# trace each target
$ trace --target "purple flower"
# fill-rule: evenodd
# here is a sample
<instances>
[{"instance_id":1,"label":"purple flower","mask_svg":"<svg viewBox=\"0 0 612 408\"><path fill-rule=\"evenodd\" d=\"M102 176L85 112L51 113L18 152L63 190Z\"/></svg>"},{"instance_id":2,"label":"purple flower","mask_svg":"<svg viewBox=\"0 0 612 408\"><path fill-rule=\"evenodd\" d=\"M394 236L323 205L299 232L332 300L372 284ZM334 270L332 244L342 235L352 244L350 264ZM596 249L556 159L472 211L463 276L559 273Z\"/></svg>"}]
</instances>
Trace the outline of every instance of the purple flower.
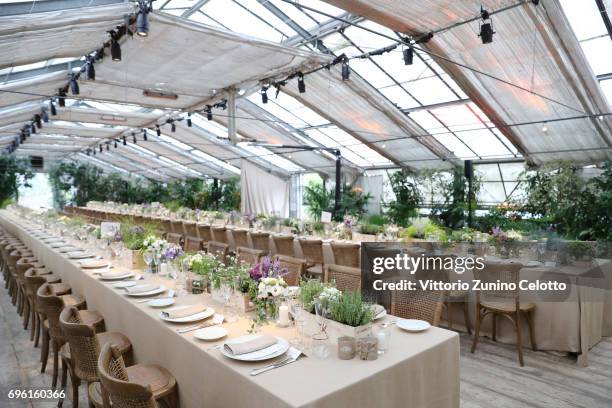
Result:
<instances>
[{"instance_id":1,"label":"purple flower","mask_svg":"<svg viewBox=\"0 0 612 408\"><path fill-rule=\"evenodd\" d=\"M174 244L170 244L165 250L163 255L164 259L169 260L173 260L177 258L182 255L183 255L183 250L178 246Z\"/></svg>"}]
</instances>

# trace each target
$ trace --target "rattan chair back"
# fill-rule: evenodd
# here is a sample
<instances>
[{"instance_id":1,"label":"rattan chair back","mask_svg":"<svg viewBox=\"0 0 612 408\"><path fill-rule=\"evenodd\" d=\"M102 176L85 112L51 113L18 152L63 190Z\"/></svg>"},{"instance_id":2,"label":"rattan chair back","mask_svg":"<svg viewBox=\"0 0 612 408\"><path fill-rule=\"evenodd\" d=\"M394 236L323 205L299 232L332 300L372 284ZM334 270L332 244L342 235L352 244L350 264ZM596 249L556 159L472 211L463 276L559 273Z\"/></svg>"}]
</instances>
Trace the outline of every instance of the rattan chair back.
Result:
<instances>
[{"instance_id":1,"label":"rattan chair back","mask_svg":"<svg viewBox=\"0 0 612 408\"><path fill-rule=\"evenodd\" d=\"M285 256L294 257L294 235L288 236L273 236L273 239L276 250L276 254Z\"/></svg>"},{"instance_id":2,"label":"rattan chair back","mask_svg":"<svg viewBox=\"0 0 612 408\"><path fill-rule=\"evenodd\" d=\"M246 247L238 246L236 250L237 261L240 263L244 263L250 265L255 265L263 254L263 251L258 250Z\"/></svg>"},{"instance_id":3,"label":"rattan chair back","mask_svg":"<svg viewBox=\"0 0 612 408\"><path fill-rule=\"evenodd\" d=\"M254 249L260 250L267 254L269 253L269 248L270 234L266 232L251 232L250 234Z\"/></svg>"},{"instance_id":4,"label":"rattan chair back","mask_svg":"<svg viewBox=\"0 0 612 408\"><path fill-rule=\"evenodd\" d=\"M333 253L334 259L334 264L350 267L360 267L360 250L361 246L357 243L344 243L331 241L330 245Z\"/></svg>"},{"instance_id":5,"label":"rattan chair back","mask_svg":"<svg viewBox=\"0 0 612 408\"><path fill-rule=\"evenodd\" d=\"M300 259L283 255L277 255L276 258L279 262L282 269L286 269L282 277L286 283L290 286L295 286L299 285L300 279L305 269L306 262L304 259Z\"/></svg>"},{"instance_id":6,"label":"rattan chair back","mask_svg":"<svg viewBox=\"0 0 612 408\"><path fill-rule=\"evenodd\" d=\"M432 291L412 290L400 291L394 290L391 295L391 314L398 317L409 319L415 319L427 321L433 326L439 325L443 304L443 291Z\"/></svg>"},{"instance_id":7,"label":"rattan chair back","mask_svg":"<svg viewBox=\"0 0 612 408\"><path fill-rule=\"evenodd\" d=\"M325 282L335 282L335 287L343 292L361 292L361 269L359 268L333 264L327 264L325 267Z\"/></svg>"}]
</instances>

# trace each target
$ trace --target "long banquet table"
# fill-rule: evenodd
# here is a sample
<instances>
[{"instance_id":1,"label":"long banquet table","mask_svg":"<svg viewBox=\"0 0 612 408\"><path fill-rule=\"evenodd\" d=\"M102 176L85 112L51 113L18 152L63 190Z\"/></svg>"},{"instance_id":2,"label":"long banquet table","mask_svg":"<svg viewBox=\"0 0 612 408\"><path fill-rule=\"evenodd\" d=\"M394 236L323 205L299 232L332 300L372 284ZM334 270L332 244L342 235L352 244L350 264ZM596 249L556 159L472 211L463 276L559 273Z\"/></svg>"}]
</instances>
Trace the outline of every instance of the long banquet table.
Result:
<instances>
[{"instance_id":1,"label":"long banquet table","mask_svg":"<svg viewBox=\"0 0 612 408\"><path fill-rule=\"evenodd\" d=\"M78 262L70 260L24 230L25 221L3 209L0 213L0 224L29 246L40 262L70 284L74 292L85 296L89 309L100 311L105 319L107 329L121 332L128 336L133 344L135 361L159 364L171 371L177 380L181 407L378 407L459 407L459 338L457 333L435 327L419 334L409 334L392 325L390 349L375 361L339 360L336 356L336 343L332 341L332 354L328 359L320 360L313 356L304 357L294 363L258 376L250 376L251 369L267 365L242 363L228 359L211 346L222 342L203 342L194 338L192 333L180 334L176 332L177 325L165 323L158 316L159 310L148 307L146 303L137 303L107 283L98 280L95 275L80 268ZM186 295L178 298L176 305L203 304L217 308L221 307L208 295ZM251 321L243 315L236 323L223 323L231 338L246 334ZM260 331L288 338L294 337L293 329L266 325ZM156 278L170 288L174 281L162 278Z\"/></svg>"}]
</instances>

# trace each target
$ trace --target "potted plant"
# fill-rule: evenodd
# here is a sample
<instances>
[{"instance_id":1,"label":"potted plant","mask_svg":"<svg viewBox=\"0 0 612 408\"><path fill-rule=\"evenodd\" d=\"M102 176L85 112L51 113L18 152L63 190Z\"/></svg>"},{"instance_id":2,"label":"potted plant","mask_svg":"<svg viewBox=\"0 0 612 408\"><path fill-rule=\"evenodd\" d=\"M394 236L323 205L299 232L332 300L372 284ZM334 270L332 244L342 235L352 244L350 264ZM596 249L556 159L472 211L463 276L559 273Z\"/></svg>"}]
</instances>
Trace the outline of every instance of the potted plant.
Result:
<instances>
[{"instance_id":1,"label":"potted plant","mask_svg":"<svg viewBox=\"0 0 612 408\"><path fill-rule=\"evenodd\" d=\"M567 251L571 258L572 263L577 266L583 267L587 267L591 264L594 252L592 245L588 242L574 240L576 241L567 241L565 246Z\"/></svg>"},{"instance_id":2,"label":"potted plant","mask_svg":"<svg viewBox=\"0 0 612 408\"><path fill-rule=\"evenodd\" d=\"M384 231L383 227L379 225L367 223L359 225L358 232L353 234L353 239L357 241L364 242L374 242L377 240L377 236Z\"/></svg>"},{"instance_id":3,"label":"potted plant","mask_svg":"<svg viewBox=\"0 0 612 408\"><path fill-rule=\"evenodd\" d=\"M143 244L146 237L151 236L155 236L156 230L154 226L149 224L137 225L125 222L126 223L121 223L120 230L121 239L128 250L128 266L132 269L143 269L145 265L142 255Z\"/></svg>"}]
</instances>

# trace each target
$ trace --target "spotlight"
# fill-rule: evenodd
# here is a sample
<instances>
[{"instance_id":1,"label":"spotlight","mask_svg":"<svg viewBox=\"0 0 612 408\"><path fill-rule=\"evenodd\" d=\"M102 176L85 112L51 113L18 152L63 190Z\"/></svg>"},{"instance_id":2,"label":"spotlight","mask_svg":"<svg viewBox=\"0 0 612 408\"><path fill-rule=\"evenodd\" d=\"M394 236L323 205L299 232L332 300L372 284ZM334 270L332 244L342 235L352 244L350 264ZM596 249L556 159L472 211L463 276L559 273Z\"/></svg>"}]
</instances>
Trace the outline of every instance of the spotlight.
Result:
<instances>
[{"instance_id":1,"label":"spotlight","mask_svg":"<svg viewBox=\"0 0 612 408\"><path fill-rule=\"evenodd\" d=\"M145 141L149 140L148 139L147 133L145 129L143 129L143 140Z\"/></svg>"},{"instance_id":2,"label":"spotlight","mask_svg":"<svg viewBox=\"0 0 612 408\"><path fill-rule=\"evenodd\" d=\"M106 143L106 150L109 151L110 149L110 143L108 143L110 142Z\"/></svg>"},{"instance_id":3,"label":"spotlight","mask_svg":"<svg viewBox=\"0 0 612 408\"><path fill-rule=\"evenodd\" d=\"M92 150L94 157L96 154L96 149L95 148L93 149Z\"/></svg>"},{"instance_id":4,"label":"spotlight","mask_svg":"<svg viewBox=\"0 0 612 408\"><path fill-rule=\"evenodd\" d=\"M134 145L135 144L137 144L137 141L136 136L134 132L132 132L132 137Z\"/></svg>"},{"instance_id":5,"label":"spotlight","mask_svg":"<svg viewBox=\"0 0 612 408\"><path fill-rule=\"evenodd\" d=\"M412 47L408 47L403 50L403 58L405 65L412 65L413 63L414 51Z\"/></svg>"},{"instance_id":6,"label":"spotlight","mask_svg":"<svg viewBox=\"0 0 612 408\"><path fill-rule=\"evenodd\" d=\"M65 89L60 88L58 92L59 96L58 101L60 107L65 107L65 103L66 91Z\"/></svg>"},{"instance_id":7,"label":"spotlight","mask_svg":"<svg viewBox=\"0 0 612 408\"><path fill-rule=\"evenodd\" d=\"M490 16L488 11L481 7L481 16L482 20L480 24L480 32L478 36L481 37L482 43L484 44L493 43L493 34L495 34Z\"/></svg>"},{"instance_id":8,"label":"spotlight","mask_svg":"<svg viewBox=\"0 0 612 408\"><path fill-rule=\"evenodd\" d=\"M341 67L341 72L342 80L345 81L349 80L350 74L350 68L348 62L348 60L344 60Z\"/></svg>"},{"instance_id":9,"label":"spotlight","mask_svg":"<svg viewBox=\"0 0 612 408\"><path fill-rule=\"evenodd\" d=\"M43 122L48 123L49 119L49 117L45 108L44 110L43 108L42 113L42 118Z\"/></svg>"},{"instance_id":10,"label":"spotlight","mask_svg":"<svg viewBox=\"0 0 612 408\"><path fill-rule=\"evenodd\" d=\"M127 143L126 137L124 134L122 137L122 143L124 146L128 144Z\"/></svg>"},{"instance_id":11,"label":"spotlight","mask_svg":"<svg viewBox=\"0 0 612 408\"><path fill-rule=\"evenodd\" d=\"M263 104L267 104L268 102L267 87L262 87L260 93L261 93L262 101Z\"/></svg>"},{"instance_id":12,"label":"spotlight","mask_svg":"<svg viewBox=\"0 0 612 408\"><path fill-rule=\"evenodd\" d=\"M36 114L34 118L34 119L36 126L38 129L42 128L42 126L41 115L37 114Z\"/></svg>"},{"instance_id":13,"label":"spotlight","mask_svg":"<svg viewBox=\"0 0 612 408\"><path fill-rule=\"evenodd\" d=\"M110 47L112 60L115 61L121 61L121 48L117 40L113 34L113 38L111 39L111 43Z\"/></svg>"},{"instance_id":14,"label":"spotlight","mask_svg":"<svg viewBox=\"0 0 612 408\"><path fill-rule=\"evenodd\" d=\"M384 150L386 148L386 144L382 144L383 145L381 146Z\"/></svg>"},{"instance_id":15,"label":"spotlight","mask_svg":"<svg viewBox=\"0 0 612 408\"><path fill-rule=\"evenodd\" d=\"M141 5L141 9L137 15L136 28L136 35L143 37L147 37L149 30L148 11L147 6Z\"/></svg>"},{"instance_id":16,"label":"spotlight","mask_svg":"<svg viewBox=\"0 0 612 408\"><path fill-rule=\"evenodd\" d=\"M191 112L188 113L187 121L187 125L188 127L192 127Z\"/></svg>"},{"instance_id":17,"label":"spotlight","mask_svg":"<svg viewBox=\"0 0 612 408\"><path fill-rule=\"evenodd\" d=\"M80 91L78 83L75 75L73 74L71 77L70 81L70 85L71 93L74 95L79 95L79 91Z\"/></svg>"},{"instance_id":18,"label":"spotlight","mask_svg":"<svg viewBox=\"0 0 612 408\"><path fill-rule=\"evenodd\" d=\"M304 93L306 92L306 88L304 80L304 76L302 72L298 73L298 87L299 93Z\"/></svg>"},{"instance_id":19,"label":"spotlight","mask_svg":"<svg viewBox=\"0 0 612 408\"><path fill-rule=\"evenodd\" d=\"M174 132L176 131L176 124L173 122L175 121L171 122L171 131Z\"/></svg>"},{"instance_id":20,"label":"spotlight","mask_svg":"<svg viewBox=\"0 0 612 408\"><path fill-rule=\"evenodd\" d=\"M114 148L116 149L118 146L116 138L114 141Z\"/></svg>"},{"instance_id":21,"label":"spotlight","mask_svg":"<svg viewBox=\"0 0 612 408\"><path fill-rule=\"evenodd\" d=\"M103 147L101 143L99 146L99 152L102 153L103 151Z\"/></svg>"},{"instance_id":22,"label":"spotlight","mask_svg":"<svg viewBox=\"0 0 612 408\"><path fill-rule=\"evenodd\" d=\"M213 119L212 109L211 106L207 106L207 120L209 120L209 121Z\"/></svg>"},{"instance_id":23,"label":"spotlight","mask_svg":"<svg viewBox=\"0 0 612 408\"><path fill-rule=\"evenodd\" d=\"M159 125L156 125L156 133L158 137L161 136L161 132L160 127Z\"/></svg>"},{"instance_id":24,"label":"spotlight","mask_svg":"<svg viewBox=\"0 0 612 408\"><path fill-rule=\"evenodd\" d=\"M547 133L548 132L548 128L545 123L541 129L541 130L543 133Z\"/></svg>"},{"instance_id":25,"label":"spotlight","mask_svg":"<svg viewBox=\"0 0 612 408\"><path fill-rule=\"evenodd\" d=\"M57 111L54 102L53 104L53 100L51 100L50 103L50 109L52 117L57 115Z\"/></svg>"},{"instance_id":26,"label":"spotlight","mask_svg":"<svg viewBox=\"0 0 612 408\"><path fill-rule=\"evenodd\" d=\"M90 80L95 80L95 70L94 66L93 59L89 59L89 62L88 62L86 71L87 77Z\"/></svg>"},{"instance_id":27,"label":"spotlight","mask_svg":"<svg viewBox=\"0 0 612 408\"><path fill-rule=\"evenodd\" d=\"M91 154L90 149L87 149L86 151L86 155L89 156L90 156L90 152Z\"/></svg>"},{"instance_id":28,"label":"spotlight","mask_svg":"<svg viewBox=\"0 0 612 408\"><path fill-rule=\"evenodd\" d=\"M36 134L36 128L34 124L31 124L30 127L30 133L32 134Z\"/></svg>"}]
</instances>

